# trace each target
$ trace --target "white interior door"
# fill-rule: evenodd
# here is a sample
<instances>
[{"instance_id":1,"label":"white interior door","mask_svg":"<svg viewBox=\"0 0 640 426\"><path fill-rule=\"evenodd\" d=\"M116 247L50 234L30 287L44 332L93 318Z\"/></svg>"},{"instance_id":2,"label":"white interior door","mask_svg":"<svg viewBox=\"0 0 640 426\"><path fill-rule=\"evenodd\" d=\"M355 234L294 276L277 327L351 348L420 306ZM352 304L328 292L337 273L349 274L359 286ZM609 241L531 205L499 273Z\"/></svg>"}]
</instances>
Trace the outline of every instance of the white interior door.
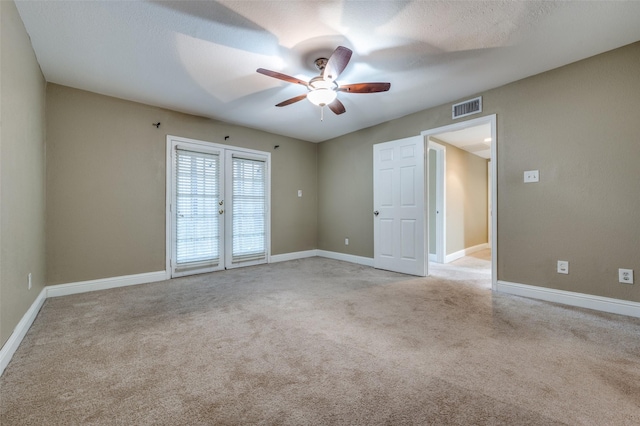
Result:
<instances>
[{"instance_id":1,"label":"white interior door","mask_svg":"<svg viewBox=\"0 0 640 426\"><path fill-rule=\"evenodd\" d=\"M402 273L426 277L427 273L426 251L427 243L425 188L425 163L424 140L422 136L413 137L374 145L374 267Z\"/></svg>"}]
</instances>

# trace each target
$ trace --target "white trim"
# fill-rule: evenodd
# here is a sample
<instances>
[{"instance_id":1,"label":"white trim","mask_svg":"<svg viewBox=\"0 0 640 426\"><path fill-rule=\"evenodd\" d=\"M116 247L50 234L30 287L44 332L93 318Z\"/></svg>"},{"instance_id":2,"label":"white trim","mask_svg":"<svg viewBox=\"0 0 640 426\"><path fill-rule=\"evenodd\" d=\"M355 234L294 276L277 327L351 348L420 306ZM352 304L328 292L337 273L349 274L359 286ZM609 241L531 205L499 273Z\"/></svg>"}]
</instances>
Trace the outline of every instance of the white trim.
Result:
<instances>
[{"instance_id":1,"label":"white trim","mask_svg":"<svg viewBox=\"0 0 640 426\"><path fill-rule=\"evenodd\" d=\"M45 287L40 293L17 325L9 338L0 350L0 377L12 358L35 319L43 304L47 297L47 291Z\"/></svg>"},{"instance_id":2,"label":"white trim","mask_svg":"<svg viewBox=\"0 0 640 426\"><path fill-rule=\"evenodd\" d=\"M159 271L154 272L115 277L100 279L71 283L47 286L45 289L47 298L64 296L81 293L103 290L112 288L129 286L167 280L170 279L170 271Z\"/></svg>"},{"instance_id":3,"label":"white trim","mask_svg":"<svg viewBox=\"0 0 640 426\"><path fill-rule=\"evenodd\" d=\"M274 263L287 261L300 259L318 256L317 250L309 250L305 251L293 252L275 255L270 256L269 263Z\"/></svg>"},{"instance_id":4,"label":"white trim","mask_svg":"<svg viewBox=\"0 0 640 426\"><path fill-rule=\"evenodd\" d=\"M585 294L522 284L504 281L498 281L496 291L509 294L526 297L573 306L622 315L640 318L640 303L636 302Z\"/></svg>"},{"instance_id":5,"label":"white trim","mask_svg":"<svg viewBox=\"0 0 640 426\"><path fill-rule=\"evenodd\" d=\"M373 267L374 265L374 259L372 258L364 257L353 255L336 252L320 250L317 250L317 256L322 257L363 265Z\"/></svg>"},{"instance_id":6,"label":"white trim","mask_svg":"<svg viewBox=\"0 0 640 426\"><path fill-rule=\"evenodd\" d=\"M475 246L469 247L447 255L445 259L445 264L456 260L484 249L489 248L489 243L484 243Z\"/></svg>"},{"instance_id":7,"label":"white trim","mask_svg":"<svg viewBox=\"0 0 640 426\"><path fill-rule=\"evenodd\" d=\"M431 262L437 262L437 258L436 254L430 253L429 252L428 260Z\"/></svg>"}]
</instances>

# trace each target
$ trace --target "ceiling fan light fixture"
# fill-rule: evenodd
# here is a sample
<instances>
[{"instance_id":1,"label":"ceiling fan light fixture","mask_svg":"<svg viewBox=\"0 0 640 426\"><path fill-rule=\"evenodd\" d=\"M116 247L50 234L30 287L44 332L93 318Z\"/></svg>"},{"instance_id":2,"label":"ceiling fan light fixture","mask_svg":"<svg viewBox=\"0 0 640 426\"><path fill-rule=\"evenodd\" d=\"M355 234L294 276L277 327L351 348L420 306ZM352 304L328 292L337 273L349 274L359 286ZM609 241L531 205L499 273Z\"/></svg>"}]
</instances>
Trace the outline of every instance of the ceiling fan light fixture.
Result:
<instances>
[{"instance_id":1,"label":"ceiling fan light fixture","mask_svg":"<svg viewBox=\"0 0 640 426\"><path fill-rule=\"evenodd\" d=\"M315 105L320 106L324 106L329 104L335 100L337 96L337 92L335 90L326 88L322 88L318 89L312 90L308 93L307 98L308 100Z\"/></svg>"},{"instance_id":2,"label":"ceiling fan light fixture","mask_svg":"<svg viewBox=\"0 0 640 426\"><path fill-rule=\"evenodd\" d=\"M308 89L308 93L296 96L276 104L276 107L283 107L300 101L306 98L313 104L320 107L321 121L325 105L337 116L346 112L344 105L337 97L338 92L355 93L375 93L389 91L390 83L373 82L369 83L359 83L343 85L338 85L336 80L347 66L352 55L352 51L344 46L338 46L329 58L318 58L315 62L316 68L320 71L320 75L313 78L308 82L282 73L261 68L256 69L258 73L292 83L304 86Z\"/></svg>"},{"instance_id":3,"label":"ceiling fan light fixture","mask_svg":"<svg viewBox=\"0 0 640 426\"><path fill-rule=\"evenodd\" d=\"M326 80L321 76L312 78L308 85L309 91L307 98L312 104L319 106L324 106L329 104L335 100L337 96L337 85L334 81Z\"/></svg>"}]
</instances>

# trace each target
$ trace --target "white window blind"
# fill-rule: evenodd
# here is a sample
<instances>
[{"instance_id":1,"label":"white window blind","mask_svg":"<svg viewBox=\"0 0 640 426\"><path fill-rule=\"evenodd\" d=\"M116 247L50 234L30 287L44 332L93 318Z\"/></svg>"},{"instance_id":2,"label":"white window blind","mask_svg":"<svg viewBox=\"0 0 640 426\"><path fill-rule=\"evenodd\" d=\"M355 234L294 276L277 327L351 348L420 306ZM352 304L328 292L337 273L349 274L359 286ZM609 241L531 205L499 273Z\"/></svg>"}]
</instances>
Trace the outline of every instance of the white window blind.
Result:
<instances>
[{"instance_id":1,"label":"white window blind","mask_svg":"<svg viewBox=\"0 0 640 426\"><path fill-rule=\"evenodd\" d=\"M218 264L220 259L220 216L218 212L220 195L220 155L176 149L175 166L176 185L175 190L176 238L176 261L178 265L193 264Z\"/></svg>"},{"instance_id":2,"label":"white window blind","mask_svg":"<svg viewBox=\"0 0 640 426\"><path fill-rule=\"evenodd\" d=\"M264 161L233 157L232 164L232 263L264 259L266 255L266 166Z\"/></svg>"}]
</instances>

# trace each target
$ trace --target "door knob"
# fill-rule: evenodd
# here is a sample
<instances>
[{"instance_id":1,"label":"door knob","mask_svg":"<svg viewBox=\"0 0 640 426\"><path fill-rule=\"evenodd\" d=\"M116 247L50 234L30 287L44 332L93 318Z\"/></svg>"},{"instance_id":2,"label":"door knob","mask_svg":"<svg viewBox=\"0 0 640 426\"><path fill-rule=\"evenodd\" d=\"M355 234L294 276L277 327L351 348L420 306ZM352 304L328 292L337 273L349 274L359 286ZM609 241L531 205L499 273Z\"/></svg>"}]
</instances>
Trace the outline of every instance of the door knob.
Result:
<instances>
[{"instance_id":1,"label":"door knob","mask_svg":"<svg viewBox=\"0 0 640 426\"><path fill-rule=\"evenodd\" d=\"M375 210L377 211L374 211L374 215L377 216L379 215L379 211Z\"/></svg>"}]
</instances>

